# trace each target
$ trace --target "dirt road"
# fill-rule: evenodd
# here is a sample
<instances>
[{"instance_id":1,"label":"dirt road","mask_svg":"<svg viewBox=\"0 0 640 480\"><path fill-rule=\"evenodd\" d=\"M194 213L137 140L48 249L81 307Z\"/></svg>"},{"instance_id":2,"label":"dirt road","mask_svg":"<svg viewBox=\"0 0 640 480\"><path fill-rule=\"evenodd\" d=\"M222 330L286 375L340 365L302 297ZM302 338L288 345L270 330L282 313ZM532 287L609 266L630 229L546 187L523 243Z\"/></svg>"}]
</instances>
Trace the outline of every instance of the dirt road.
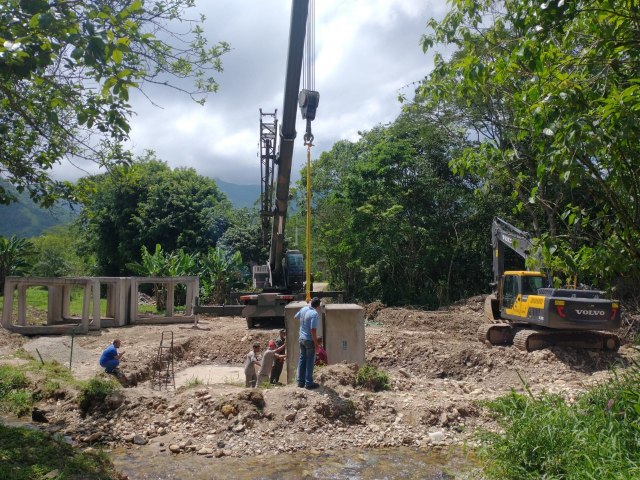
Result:
<instances>
[{"instance_id":1,"label":"dirt road","mask_svg":"<svg viewBox=\"0 0 640 480\"><path fill-rule=\"evenodd\" d=\"M312 392L289 385L263 389L245 389L243 379L236 374L254 340L266 344L277 337L278 325L248 331L242 318L201 318L197 330L188 325L140 326L108 330L75 338L72 370L77 377L85 379L101 374L96 362L101 352L116 336L122 340L122 350L126 352L123 370L136 386L125 388L107 402L109 407L82 417L72 391L61 399L43 404L54 429L71 436L79 445L126 446L130 448L151 448L181 454L192 452L213 457L255 455L304 450L318 451L357 447L385 447L406 446L434 448L465 442L474 445L473 434L479 427L494 428L480 401L495 398L514 389L522 392L525 382L535 395L544 391L562 394L570 400L587 387L608 378L612 365L625 365L640 358L639 351L626 344L616 353L553 348L526 354L513 347L491 347L477 342L476 330L483 321L482 298L475 297L442 311L426 311L367 305L366 361L389 373L391 390L377 393L355 388L357 366L337 365L316 369L316 378L323 386ZM0 361L12 361L12 354L19 347L68 365L70 354L69 338L51 337L28 340L0 331ZM177 391L159 391L151 388L152 367L163 331L173 333L176 378L181 378ZM195 367L205 370L186 370Z\"/></svg>"}]
</instances>

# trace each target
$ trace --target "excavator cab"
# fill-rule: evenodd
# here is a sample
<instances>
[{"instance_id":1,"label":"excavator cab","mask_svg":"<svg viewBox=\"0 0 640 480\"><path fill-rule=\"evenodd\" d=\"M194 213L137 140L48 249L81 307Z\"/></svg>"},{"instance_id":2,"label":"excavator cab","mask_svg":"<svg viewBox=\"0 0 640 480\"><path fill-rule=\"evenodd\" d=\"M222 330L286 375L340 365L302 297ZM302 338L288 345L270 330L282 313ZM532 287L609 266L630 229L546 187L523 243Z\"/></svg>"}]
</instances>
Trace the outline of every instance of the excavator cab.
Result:
<instances>
[{"instance_id":1,"label":"excavator cab","mask_svg":"<svg viewBox=\"0 0 640 480\"><path fill-rule=\"evenodd\" d=\"M539 289L543 288L546 278L544 274L540 272L522 271L508 271L503 274L500 292L500 309L503 315L526 315L528 308L522 308L529 303L529 296L539 294Z\"/></svg>"},{"instance_id":2,"label":"excavator cab","mask_svg":"<svg viewBox=\"0 0 640 480\"><path fill-rule=\"evenodd\" d=\"M302 291L303 289L305 278L305 264L302 252L298 250L287 250L285 255L283 268L287 290L296 293Z\"/></svg>"}]
</instances>

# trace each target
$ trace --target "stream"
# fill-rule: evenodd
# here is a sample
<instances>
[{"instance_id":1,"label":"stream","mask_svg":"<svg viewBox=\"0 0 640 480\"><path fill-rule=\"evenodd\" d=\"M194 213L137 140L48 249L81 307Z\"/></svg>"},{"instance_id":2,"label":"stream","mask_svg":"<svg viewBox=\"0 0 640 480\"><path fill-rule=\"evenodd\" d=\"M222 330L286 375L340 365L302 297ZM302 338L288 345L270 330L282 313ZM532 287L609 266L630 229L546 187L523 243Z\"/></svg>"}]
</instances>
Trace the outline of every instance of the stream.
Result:
<instances>
[{"instance_id":1,"label":"stream","mask_svg":"<svg viewBox=\"0 0 640 480\"><path fill-rule=\"evenodd\" d=\"M132 450L118 449L108 453L118 470L128 475L133 480L198 480L221 479L251 480L255 479L268 480L274 479L380 480L393 479L440 480L461 478L461 474L474 470L477 466L473 460L458 449L452 449L447 454L405 447L369 450L356 449L331 452L281 454L239 458L210 458L194 455L176 455L166 452L159 452L156 446L155 453L148 449Z\"/></svg>"},{"instance_id":2,"label":"stream","mask_svg":"<svg viewBox=\"0 0 640 480\"><path fill-rule=\"evenodd\" d=\"M118 471L124 473L132 480L277 480L321 479L332 480L390 480L399 478L421 480L444 480L465 478L479 468L473 456L459 448L451 448L445 452L404 447L366 450L360 449L340 450L329 452L302 453L267 455L239 458L230 457L216 458L209 456L173 454L166 450L159 449L157 443L140 447L126 448L122 447L106 452ZM0 422L5 425L15 427L40 428L33 423L12 417L1 415Z\"/></svg>"}]
</instances>

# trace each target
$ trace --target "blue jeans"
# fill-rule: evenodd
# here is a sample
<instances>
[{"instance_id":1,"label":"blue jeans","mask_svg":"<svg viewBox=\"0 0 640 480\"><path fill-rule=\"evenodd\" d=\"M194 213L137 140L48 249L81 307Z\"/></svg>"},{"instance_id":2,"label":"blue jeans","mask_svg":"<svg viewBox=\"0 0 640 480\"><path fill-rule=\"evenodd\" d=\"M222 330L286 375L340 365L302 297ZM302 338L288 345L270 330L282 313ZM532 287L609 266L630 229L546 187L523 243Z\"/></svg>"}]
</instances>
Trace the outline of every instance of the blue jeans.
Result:
<instances>
[{"instance_id":1,"label":"blue jeans","mask_svg":"<svg viewBox=\"0 0 640 480\"><path fill-rule=\"evenodd\" d=\"M298 386L308 386L313 384L313 373L315 358L315 346L313 340L300 340L300 353L298 367L297 382Z\"/></svg>"},{"instance_id":2,"label":"blue jeans","mask_svg":"<svg viewBox=\"0 0 640 480\"><path fill-rule=\"evenodd\" d=\"M115 359L111 359L106 361L101 364L102 367L104 367L107 373L112 373L114 370L119 364L119 360Z\"/></svg>"}]
</instances>

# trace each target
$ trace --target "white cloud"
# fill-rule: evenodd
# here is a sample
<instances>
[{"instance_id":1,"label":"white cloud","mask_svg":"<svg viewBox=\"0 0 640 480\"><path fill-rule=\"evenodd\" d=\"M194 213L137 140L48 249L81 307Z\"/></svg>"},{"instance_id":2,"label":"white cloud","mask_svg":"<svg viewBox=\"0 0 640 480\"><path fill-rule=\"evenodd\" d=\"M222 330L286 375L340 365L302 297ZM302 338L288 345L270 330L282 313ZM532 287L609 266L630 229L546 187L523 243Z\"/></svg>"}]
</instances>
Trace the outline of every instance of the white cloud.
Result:
<instances>
[{"instance_id":1,"label":"white cloud","mask_svg":"<svg viewBox=\"0 0 640 480\"><path fill-rule=\"evenodd\" d=\"M257 184L260 180L260 166L257 158L259 126L259 108L271 112L275 109L281 114L288 42L291 1L237 0L200 0L197 7L208 16L204 28L211 42L225 40L231 44L232 51L223 57L224 73L215 75L220 85L219 92L210 96L204 108L177 93L152 89L151 96L162 108L155 107L141 95L133 95L132 102L137 114L132 120L132 146L136 154L150 148L172 166L192 167L202 174L240 184ZM446 7L445 0L418 1L414 0L317 0L316 5L316 88L320 93L320 103L313 127L315 139L314 159L340 139L357 140L357 132L390 122L400 113L401 105L396 101L399 89L410 97L414 87L406 86L424 77L432 67L431 57L424 55L419 45L420 36L426 32L426 22L431 17L442 17ZM298 133L292 175L295 179L306 158L306 150L302 144L303 123L298 115L297 126Z\"/></svg>"}]
</instances>

